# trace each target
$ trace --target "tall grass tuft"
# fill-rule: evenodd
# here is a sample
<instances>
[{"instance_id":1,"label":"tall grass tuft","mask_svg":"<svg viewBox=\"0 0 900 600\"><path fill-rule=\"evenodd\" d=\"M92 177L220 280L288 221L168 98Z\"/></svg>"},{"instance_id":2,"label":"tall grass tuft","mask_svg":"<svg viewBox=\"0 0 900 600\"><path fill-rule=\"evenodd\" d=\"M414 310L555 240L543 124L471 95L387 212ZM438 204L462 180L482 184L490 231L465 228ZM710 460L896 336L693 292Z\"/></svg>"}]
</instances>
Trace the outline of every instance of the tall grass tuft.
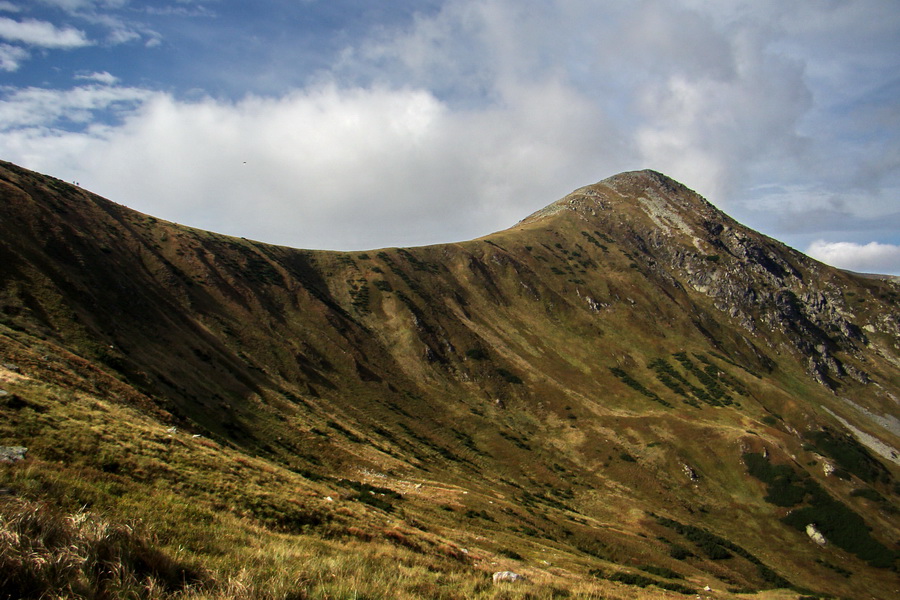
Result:
<instances>
[{"instance_id":1,"label":"tall grass tuft","mask_svg":"<svg viewBox=\"0 0 900 600\"><path fill-rule=\"evenodd\" d=\"M175 559L153 546L155 540L138 525L109 523L87 512L66 515L41 504L13 499L0 502L0 600L31 599L56 597L97 599L130 597L153 598L169 597L174 593L201 586L205 577L203 572L193 565Z\"/></svg>"}]
</instances>

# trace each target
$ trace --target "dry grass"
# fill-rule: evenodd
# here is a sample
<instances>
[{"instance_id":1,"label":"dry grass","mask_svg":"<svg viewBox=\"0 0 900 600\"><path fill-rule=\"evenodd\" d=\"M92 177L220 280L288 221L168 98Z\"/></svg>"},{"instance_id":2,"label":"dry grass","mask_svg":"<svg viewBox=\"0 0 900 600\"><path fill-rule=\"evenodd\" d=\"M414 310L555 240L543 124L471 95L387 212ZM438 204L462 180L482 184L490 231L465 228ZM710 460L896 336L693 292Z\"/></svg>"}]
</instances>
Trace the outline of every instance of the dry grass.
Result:
<instances>
[{"instance_id":1,"label":"dry grass","mask_svg":"<svg viewBox=\"0 0 900 600\"><path fill-rule=\"evenodd\" d=\"M169 600L395 600L545 600L564 598L623 600L629 599L684 598L681 594L596 580L586 580L529 570L527 582L492 584L489 574L462 562L456 564L388 545L333 541L256 531L257 537L216 556L206 555L206 565L200 568L197 554L163 548L151 530L140 523L111 523L98 515L84 511L66 515L45 504L10 498L0 503L0 600L59 599L123 600L128 599ZM793 598L793 595L763 593L753 598ZM716 598L739 598L732 594L718 592Z\"/></svg>"},{"instance_id":2,"label":"dry grass","mask_svg":"<svg viewBox=\"0 0 900 600\"><path fill-rule=\"evenodd\" d=\"M70 598L163 598L172 597L203 584L206 578L202 569L190 562L177 560L157 548L154 539L137 524L112 524L87 511L65 515L43 504L10 498L0 505L0 597L7 599Z\"/></svg>"},{"instance_id":3,"label":"dry grass","mask_svg":"<svg viewBox=\"0 0 900 600\"><path fill-rule=\"evenodd\" d=\"M234 548L232 553L208 560L213 568L199 568L198 561L160 548L159 542L150 530L139 523L112 523L89 511L66 515L42 503L8 498L0 506L0 599L13 600L57 598L120 599L126 598L212 600L237 599L255 600L396 598L475 599L502 598L513 599L571 597L571 590L534 581L525 584L493 586L488 574L462 565L455 568L429 557L385 545L371 547L290 536L262 535L254 545ZM599 597L582 584L578 597Z\"/></svg>"}]
</instances>

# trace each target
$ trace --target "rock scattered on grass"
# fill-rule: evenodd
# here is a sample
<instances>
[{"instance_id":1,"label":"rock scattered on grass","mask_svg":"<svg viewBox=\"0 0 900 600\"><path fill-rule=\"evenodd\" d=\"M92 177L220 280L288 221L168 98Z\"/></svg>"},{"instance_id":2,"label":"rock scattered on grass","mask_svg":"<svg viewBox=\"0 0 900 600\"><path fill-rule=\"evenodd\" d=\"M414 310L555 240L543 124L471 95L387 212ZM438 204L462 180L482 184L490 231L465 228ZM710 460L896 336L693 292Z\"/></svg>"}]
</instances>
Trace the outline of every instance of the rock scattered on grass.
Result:
<instances>
[{"instance_id":1,"label":"rock scattered on grass","mask_svg":"<svg viewBox=\"0 0 900 600\"><path fill-rule=\"evenodd\" d=\"M27 451L27 447L9 446L2 446L0 449L0 462L10 463L14 463L25 459Z\"/></svg>"},{"instance_id":2,"label":"rock scattered on grass","mask_svg":"<svg viewBox=\"0 0 900 600\"><path fill-rule=\"evenodd\" d=\"M493 573L492 578L494 583L507 582L513 582L522 581L526 578L524 576L511 571L500 571Z\"/></svg>"}]
</instances>

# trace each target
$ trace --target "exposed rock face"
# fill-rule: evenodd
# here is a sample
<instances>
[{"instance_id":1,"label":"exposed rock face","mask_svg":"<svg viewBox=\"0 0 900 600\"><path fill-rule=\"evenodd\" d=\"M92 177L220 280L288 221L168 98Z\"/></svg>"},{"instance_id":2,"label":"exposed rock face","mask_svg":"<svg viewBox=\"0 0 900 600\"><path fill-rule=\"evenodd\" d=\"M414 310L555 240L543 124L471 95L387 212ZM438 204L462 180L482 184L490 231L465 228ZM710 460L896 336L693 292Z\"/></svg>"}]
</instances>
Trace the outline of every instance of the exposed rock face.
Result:
<instances>
[{"instance_id":1,"label":"exposed rock face","mask_svg":"<svg viewBox=\"0 0 900 600\"><path fill-rule=\"evenodd\" d=\"M578 190L530 218L552 215L563 210L572 210L593 221L608 220L620 237L624 234L639 251L644 264L635 265L669 285L702 293L711 298L714 306L749 332L779 332L792 350L805 359L807 372L822 385L835 389L841 379L850 378L861 383L869 383L869 376L863 369L846 363L834 355L839 351L853 355L869 343L866 332L897 331L896 319L879 316L878 329L870 324L863 327L854 309L843 295L841 282L822 269L819 263L774 240L743 227L691 190L661 174L651 171L622 174ZM620 220L618 209L623 202L638 206L645 213L646 221L636 219Z\"/></svg>"}]
</instances>

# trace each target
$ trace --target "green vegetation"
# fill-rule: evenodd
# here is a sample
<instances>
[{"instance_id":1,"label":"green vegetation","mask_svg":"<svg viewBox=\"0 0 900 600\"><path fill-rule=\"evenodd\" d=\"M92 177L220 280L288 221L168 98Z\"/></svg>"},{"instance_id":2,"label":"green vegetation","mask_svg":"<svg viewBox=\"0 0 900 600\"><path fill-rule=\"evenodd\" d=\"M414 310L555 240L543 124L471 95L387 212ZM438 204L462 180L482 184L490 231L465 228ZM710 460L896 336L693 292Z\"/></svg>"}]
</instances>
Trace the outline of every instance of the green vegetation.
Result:
<instances>
[{"instance_id":1,"label":"green vegetation","mask_svg":"<svg viewBox=\"0 0 900 600\"><path fill-rule=\"evenodd\" d=\"M672 355L684 369L685 375L680 372L664 358L658 357L649 362L648 366L655 374L657 379L674 393L682 398L683 402L694 407L700 407L698 400L713 406L727 406L735 404L722 385L727 386L739 395L747 395L747 390L736 379L720 369L703 354L696 353L692 355L704 365L699 368L685 352L679 352ZM695 379L699 384L692 383L688 377Z\"/></svg>"},{"instance_id":2,"label":"green vegetation","mask_svg":"<svg viewBox=\"0 0 900 600\"><path fill-rule=\"evenodd\" d=\"M792 587L789 582L763 563L752 554L740 546L710 532L704 529L681 523L671 519L657 516L656 520L659 524L672 529L693 543L704 552L707 557L712 560L725 560L731 558L733 554L742 557L755 565L762 580L772 587L779 588Z\"/></svg>"},{"instance_id":3,"label":"green vegetation","mask_svg":"<svg viewBox=\"0 0 900 600\"><path fill-rule=\"evenodd\" d=\"M649 390L622 369L617 367L611 367L609 371L618 378L625 384L650 399L668 408L673 407L670 403L659 397L656 393Z\"/></svg>"},{"instance_id":4,"label":"green vegetation","mask_svg":"<svg viewBox=\"0 0 900 600\"><path fill-rule=\"evenodd\" d=\"M524 382L520 377L513 373L503 368L498 368L496 372L503 380L509 383L517 385L522 385Z\"/></svg>"},{"instance_id":5,"label":"green vegetation","mask_svg":"<svg viewBox=\"0 0 900 600\"><path fill-rule=\"evenodd\" d=\"M663 358L655 358L648 366L655 372L657 379L676 394L682 397L683 401L688 404L695 407L699 407L699 405L685 390L685 388L691 389L691 385Z\"/></svg>"},{"instance_id":6,"label":"green vegetation","mask_svg":"<svg viewBox=\"0 0 900 600\"><path fill-rule=\"evenodd\" d=\"M764 498L767 502L784 507L793 507L802 502L808 493L812 492L814 483L807 477L799 475L790 465L772 465L769 460L759 453L744 453L743 459L748 468L749 474L768 485L768 495Z\"/></svg>"},{"instance_id":7,"label":"green vegetation","mask_svg":"<svg viewBox=\"0 0 900 600\"><path fill-rule=\"evenodd\" d=\"M642 565L637 568L651 574L670 579L684 579L684 576L677 572L667 568L653 565Z\"/></svg>"},{"instance_id":8,"label":"green vegetation","mask_svg":"<svg viewBox=\"0 0 900 600\"><path fill-rule=\"evenodd\" d=\"M407 250L402 248L397 250L397 253L404 257L414 269L414 270L429 273L438 273L440 269L436 264L423 261Z\"/></svg>"},{"instance_id":9,"label":"green vegetation","mask_svg":"<svg viewBox=\"0 0 900 600\"><path fill-rule=\"evenodd\" d=\"M669 545L669 556L677 560L684 560L691 557L696 556L683 546L675 543L669 542L666 540Z\"/></svg>"},{"instance_id":10,"label":"green vegetation","mask_svg":"<svg viewBox=\"0 0 900 600\"><path fill-rule=\"evenodd\" d=\"M490 357L487 351L480 347L477 347L466 350L465 355L466 357L471 359L481 361L486 360Z\"/></svg>"},{"instance_id":11,"label":"green vegetation","mask_svg":"<svg viewBox=\"0 0 900 600\"><path fill-rule=\"evenodd\" d=\"M356 279L358 280L348 282L351 299L351 305L360 312L365 313L370 311L369 307L370 293L367 280L363 278Z\"/></svg>"},{"instance_id":12,"label":"green vegetation","mask_svg":"<svg viewBox=\"0 0 900 600\"><path fill-rule=\"evenodd\" d=\"M582 231L581 235L585 237L589 243L590 243L601 249L604 252L608 252L608 247L605 245L600 243L596 238L586 231Z\"/></svg>"},{"instance_id":13,"label":"green vegetation","mask_svg":"<svg viewBox=\"0 0 900 600\"><path fill-rule=\"evenodd\" d=\"M894 568L898 557L896 552L890 550L872 537L864 520L856 513L841 503L823 492L812 497L809 506L798 509L792 512L782 520L799 531L805 531L807 525L814 524L828 541L843 549L856 555L873 567L882 568Z\"/></svg>"},{"instance_id":14,"label":"green vegetation","mask_svg":"<svg viewBox=\"0 0 900 600\"><path fill-rule=\"evenodd\" d=\"M870 488L862 488L851 491L850 496L855 497L861 497L873 502L884 503L888 500L881 494L875 490Z\"/></svg>"},{"instance_id":15,"label":"green vegetation","mask_svg":"<svg viewBox=\"0 0 900 600\"><path fill-rule=\"evenodd\" d=\"M827 561L820 559L816 559L816 563L822 565L822 566L835 572L845 578L849 578L852 574L852 572L839 566L833 564Z\"/></svg>"},{"instance_id":16,"label":"green vegetation","mask_svg":"<svg viewBox=\"0 0 900 600\"><path fill-rule=\"evenodd\" d=\"M399 493L391 489L371 485L351 480L341 479L336 482L341 486L348 487L356 492L349 497L350 500L361 502L382 510L386 512L394 512L394 506L391 501L402 500L403 496Z\"/></svg>"},{"instance_id":17,"label":"green vegetation","mask_svg":"<svg viewBox=\"0 0 900 600\"><path fill-rule=\"evenodd\" d=\"M784 523L804 533L808 524L813 524L828 541L868 562L872 567L893 568L898 555L870 536L869 528L860 516L845 505L831 497L827 492L807 475L798 475L790 465L773 466L762 454L748 453L743 456L751 475L767 484L768 490L767 501L780 506L793 507L802 503L806 505L791 512L782 519Z\"/></svg>"},{"instance_id":18,"label":"green vegetation","mask_svg":"<svg viewBox=\"0 0 900 600\"><path fill-rule=\"evenodd\" d=\"M610 573L606 573L600 569L591 570L591 574L596 577L633 586L642 587L655 586L659 588L683 594L696 594L697 590L680 583L661 581L643 575L621 571Z\"/></svg>"},{"instance_id":19,"label":"green vegetation","mask_svg":"<svg viewBox=\"0 0 900 600\"><path fill-rule=\"evenodd\" d=\"M685 370L696 378L704 387L701 388L688 384L695 397L702 401L714 406L725 406L733 404L732 400L720 385L718 379L720 372L714 365L708 364L702 369L696 366L685 352L679 352L672 355L683 366Z\"/></svg>"},{"instance_id":20,"label":"green vegetation","mask_svg":"<svg viewBox=\"0 0 900 600\"><path fill-rule=\"evenodd\" d=\"M870 454L868 450L848 434L837 434L827 428L822 430L807 432L804 437L814 443L816 449L821 453L834 459L840 467L868 483L879 481L883 483L890 483L891 479L890 474L881 463Z\"/></svg>"}]
</instances>

